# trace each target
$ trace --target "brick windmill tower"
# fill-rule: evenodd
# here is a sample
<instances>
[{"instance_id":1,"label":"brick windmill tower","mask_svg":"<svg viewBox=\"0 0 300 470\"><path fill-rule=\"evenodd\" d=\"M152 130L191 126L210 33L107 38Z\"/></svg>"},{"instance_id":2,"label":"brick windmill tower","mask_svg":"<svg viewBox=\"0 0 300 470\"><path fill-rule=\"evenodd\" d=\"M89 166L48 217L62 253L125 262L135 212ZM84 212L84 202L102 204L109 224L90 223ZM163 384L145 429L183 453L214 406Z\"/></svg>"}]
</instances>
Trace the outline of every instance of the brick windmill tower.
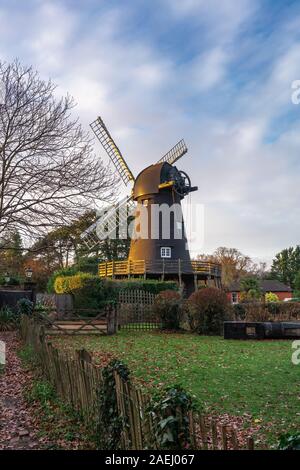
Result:
<instances>
[{"instance_id":1,"label":"brick windmill tower","mask_svg":"<svg viewBox=\"0 0 300 470\"><path fill-rule=\"evenodd\" d=\"M92 130L109 156L125 185L132 184L131 193L118 203L118 215L116 219L116 207L111 207L101 219L101 225L97 222L86 231L82 236L90 248L116 232L116 226L120 224L123 213L127 223L127 209L131 208L135 221L134 235L131 239L129 255L127 260L100 263L99 268L100 277L120 278L139 277L171 280L175 279L190 292L197 288L200 280L205 283L210 281L217 286L221 285L221 273L220 266L209 262L201 261L192 261L190 258L181 207L181 201L189 194L199 188L192 186L189 176L183 171L178 169L174 164L187 152L187 147L182 139L156 163L144 168L135 178L101 118L99 116L91 125Z\"/></svg>"}]
</instances>

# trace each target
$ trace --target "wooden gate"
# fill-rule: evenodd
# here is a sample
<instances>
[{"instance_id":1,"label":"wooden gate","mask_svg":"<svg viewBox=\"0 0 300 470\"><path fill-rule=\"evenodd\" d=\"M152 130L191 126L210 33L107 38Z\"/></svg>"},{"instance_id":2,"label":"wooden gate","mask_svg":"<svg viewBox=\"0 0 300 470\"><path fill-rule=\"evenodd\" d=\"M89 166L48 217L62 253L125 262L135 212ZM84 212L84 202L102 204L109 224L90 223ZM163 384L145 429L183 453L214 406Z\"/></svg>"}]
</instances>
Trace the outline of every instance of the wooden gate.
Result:
<instances>
[{"instance_id":1,"label":"wooden gate","mask_svg":"<svg viewBox=\"0 0 300 470\"><path fill-rule=\"evenodd\" d=\"M110 335L116 333L117 329L117 309L113 306L109 305L100 311L98 310L88 310L78 309L65 312L63 318L56 319L49 318L49 316L39 312L35 312L35 318L39 323L43 324L46 330L46 334L53 335L66 334L64 335L95 334ZM90 316L84 316L88 314Z\"/></svg>"}]
</instances>

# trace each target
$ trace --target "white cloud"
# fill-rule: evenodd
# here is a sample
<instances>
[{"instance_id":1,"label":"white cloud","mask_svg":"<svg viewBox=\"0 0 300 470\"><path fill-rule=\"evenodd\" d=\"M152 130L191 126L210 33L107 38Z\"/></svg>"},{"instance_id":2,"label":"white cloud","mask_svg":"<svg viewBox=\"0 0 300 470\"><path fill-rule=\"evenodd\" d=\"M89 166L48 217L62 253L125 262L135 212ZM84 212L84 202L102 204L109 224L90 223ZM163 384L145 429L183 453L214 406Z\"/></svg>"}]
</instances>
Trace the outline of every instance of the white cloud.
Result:
<instances>
[{"instance_id":1,"label":"white cloud","mask_svg":"<svg viewBox=\"0 0 300 470\"><path fill-rule=\"evenodd\" d=\"M224 49L218 48L214 48L208 52L201 55L194 59L191 65L191 71L190 69L191 76L190 78L192 82L194 87L200 91L206 91L210 89L220 82L223 78L226 72L226 66L229 60L229 55L225 53Z\"/></svg>"},{"instance_id":2,"label":"white cloud","mask_svg":"<svg viewBox=\"0 0 300 470\"><path fill-rule=\"evenodd\" d=\"M208 33L211 40L214 38L216 42L233 39L243 25L255 12L259 3L255 0L209 0L211 1L203 0L166 0L171 10L178 18L182 19L188 15L190 21L198 21L208 27Z\"/></svg>"},{"instance_id":3,"label":"white cloud","mask_svg":"<svg viewBox=\"0 0 300 470\"><path fill-rule=\"evenodd\" d=\"M176 54L145 36L134 35L134 28L128 33L132 19L128 10L120 3L120 8L95 9L92 16L83 16L90 2L81 2L82 10L74 8L70 11L64 2L27 2L28 8L18 11L12 8L0 10L0 26L7 24L7 14L13 19L9 30L0 28L0 47L4 58L10 60L17 56L23 61L39 69L44 77L52 77L59 84L58 93L70 92L78 103L77 111L86 127L98 114L102 115L135 174L145 165L153 163L182 137L186 138L190 151L177 165L191 175L192 183L199 186L199 193L193 193L191 200L205 204L205 245L198 251L211 251L219 245L235 246L252 255L265 257L288 245L297 243L300 222L299 211L300 186L298 182L299 163L300 126L294 124L273 143L265 143L265 136L274 118L290 105L290 81L300 78L300 46L295 38L297 27L285 24L283 29L291 34L282 38L280 51L270 67L270 74L263 80L255 75L250 77L246 86L240 88L240 93L233 94L228 109L217 109L223 93L234 87L235 76L231 69L233 62L241 59L247 62L247 57L240 57L240 35L254 18L258 2L227 0L220 1L170 0L164 3L171 13L168 22L185 22L199 26L193 29L192 43L196 51L184 64L180 61L176 62ZM259 55L260 44L254 41L255 53ZM201 111L203 102L207 112ZM96 150L103 153L98 144Z\"/></svg>"}]
</instances>

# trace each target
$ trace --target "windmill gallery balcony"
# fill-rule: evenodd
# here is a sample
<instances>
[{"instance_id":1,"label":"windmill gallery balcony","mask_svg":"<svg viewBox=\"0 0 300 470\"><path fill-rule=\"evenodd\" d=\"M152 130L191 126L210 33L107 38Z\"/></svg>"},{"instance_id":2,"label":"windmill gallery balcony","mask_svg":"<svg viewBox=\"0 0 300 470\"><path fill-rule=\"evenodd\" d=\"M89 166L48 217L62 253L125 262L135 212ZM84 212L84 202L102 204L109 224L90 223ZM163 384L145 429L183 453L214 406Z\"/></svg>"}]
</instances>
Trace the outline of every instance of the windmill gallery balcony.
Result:
<instances>
[{"instance_id":1,"label":"windmill gallery balcony","mask_svg":"<svg viewBox=\"0 0 300 470\"><path fill-rule=\"evenodd\" d=\"M221 266L218 264L206 261L200 261L196 260L192 261L174 260L169 260L163 259L161 260L153 260L149 261L143 260L131 260L104 262L99 264L99 276L102 278L144 277L165 279L176 278L181 282L187 274L189 277L194 276L195 283L200 279L206 283L211 280L216 286L221 287Z\"/></svg>"}]
</instances>

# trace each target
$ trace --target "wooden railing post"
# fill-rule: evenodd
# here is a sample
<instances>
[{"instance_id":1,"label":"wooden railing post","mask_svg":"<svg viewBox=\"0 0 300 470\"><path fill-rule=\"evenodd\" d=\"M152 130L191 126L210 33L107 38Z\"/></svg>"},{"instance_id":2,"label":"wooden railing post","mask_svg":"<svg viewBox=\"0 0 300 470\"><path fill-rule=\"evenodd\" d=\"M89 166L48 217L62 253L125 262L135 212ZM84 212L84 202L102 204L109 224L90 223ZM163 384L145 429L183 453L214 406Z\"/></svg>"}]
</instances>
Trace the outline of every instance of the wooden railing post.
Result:
<instances>
[{"instance_id":1,"label":"wooden railing post","mask_svg":"<svg viewBox=\"0 0 300 470\"><path fill-rule=\"evenodd\" d=\"M165 275L165 260L163 257L162 262L162 281L164 281Z\"/></svg>"},{"instance_id":2,"label":"wooden railing post","mask_svg":"<svg viewBox=\"0 0 300 470\"><path fill-rule=\"evenodd\" d=\"M179 280L179 284L180 288L182 286L182 282L181 269L181 259L178 259L178 272Z\"/></svg>"},{"instance_id":3,"label":"wooden railing post","mask_svg":"<svg viewBox=\"0 0 300 470\"><path fill-rule=\"evenodd\" d=\"M115 266L114 265L114 261L112 261L112 279L114 279L114 273L115 269L114 271Z\"/></svg>"},{"instance_id":4,"label":"wooden railing post","mask_svg":"<svg viewBox=\"0 0 300 470\"><path fill-rule=\"evenodd\" d=\"M194 276L194 283L195 291L199 290L198 289L197 274L195 271Z\"/></svg>"},{"instance_id":5,"label":"wooden railing post","mask_svg":"<svg viewBox=\"0 0 300 470\"><path fill-rule=\"evenodd\" d=\"M132 260L128 259L127 266L127 270L128 278L132 277L131 276L131 261Z\"/></svg>"}]
</instances>

